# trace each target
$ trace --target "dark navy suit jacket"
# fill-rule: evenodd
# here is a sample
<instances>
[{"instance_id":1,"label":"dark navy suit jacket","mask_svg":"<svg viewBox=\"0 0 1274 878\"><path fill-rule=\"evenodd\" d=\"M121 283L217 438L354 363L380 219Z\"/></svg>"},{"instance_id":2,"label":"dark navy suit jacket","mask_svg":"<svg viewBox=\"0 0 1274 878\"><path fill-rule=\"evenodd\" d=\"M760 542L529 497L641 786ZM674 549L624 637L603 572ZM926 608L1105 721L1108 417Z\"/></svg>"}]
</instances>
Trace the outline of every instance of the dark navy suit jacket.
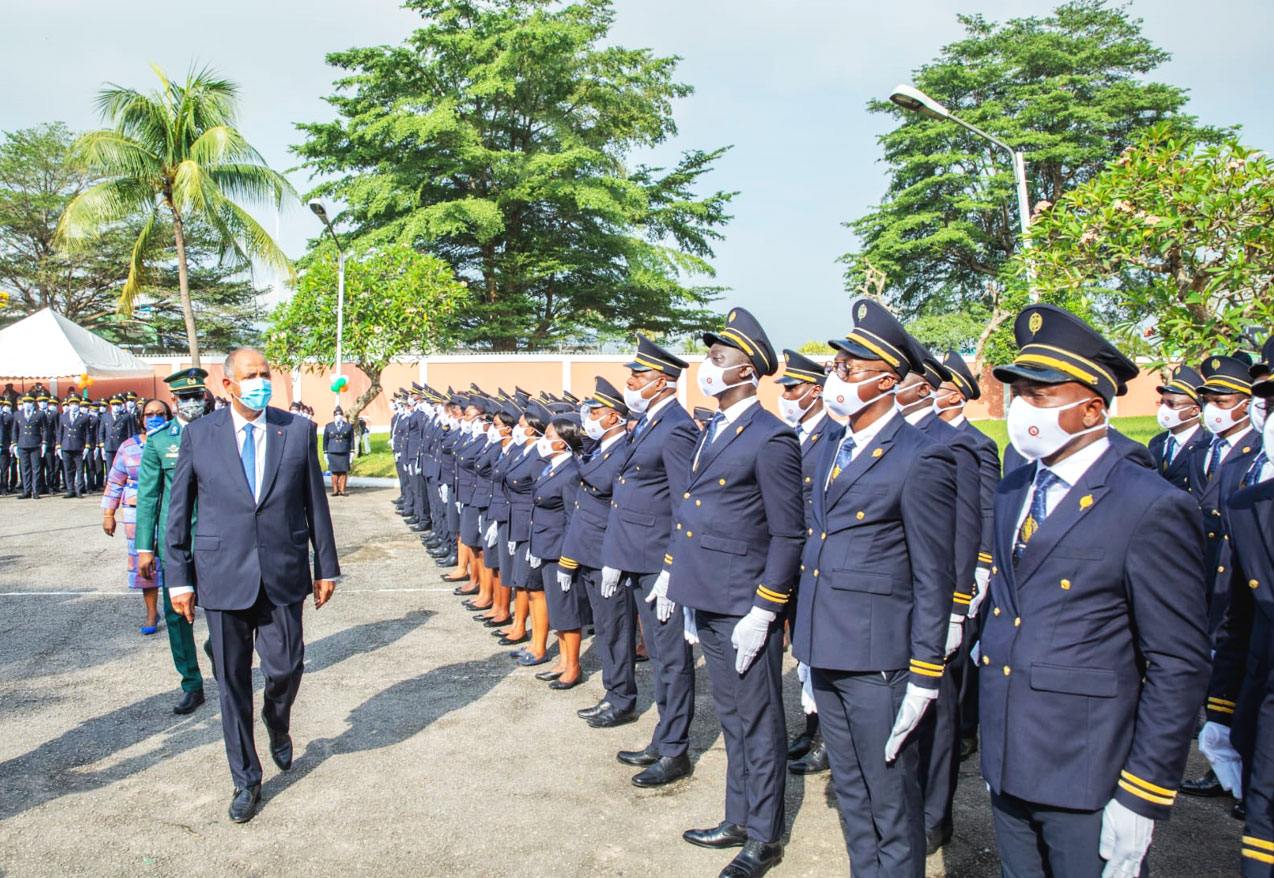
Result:
<instances>
[{"instance_id":1,"label":"dark navy suit jacket","mask_svg":"<svg viewBox=\"0 0 1274 878\"><path fill-rule=\"evenodd\" d=\"M510 453L515 456L504 470L504 490L510 503L508 539L519 542L527 541L530 537L530 523L536 478L542 470L544 461L533 443L531 446L517 449Z\"/></svg>"},{"instance_id":2,"label":"dark navy suit jacket","mask_svg":"<svg viewBox=\"0 0 1274 878\"><path fill-rule=\"evenodd\" d=\"M340 574L336 546L317 451L315 424L272 407L265 410L267 437L259 503L255 501L245 476L229 406L191 422L182 432L177 464L173 472L165 536L165 570L167 587L195 586L198 604L209 610L241 610L253 606L263 586L271 603L281 607L302 601L312 590L309 547L313 546L313 579L332 579ZM198 515L193 534L191 523L197 505Z\"/></svg>"},{"instance_id":3,"label":"dark navy suit jacket","mask_svg":"<svg viewBox=\"0 0 1274 878\"><path fill-rule=\"evenodd\" d=\"M824 490L844 433L844 426L828 432L814 478L814 516L804 549L793 640L796 657L813 668L846 671L888 671L910 668L910 681L936 689L944 670L945 644L956 581L954 564L956 468L953 452L921 433L896 412L869 444L856 449L850 465Z\"/></svg>"},{"instance_id":4,"label":"dark navy suit jacket","mask_svg":"<svg viewBox=\"0 0 1274 878\"><path fill-rule=\"evenodd\" d=\"M670 574L668 597L675 602L701 611L743 617L753 606L779 613L786 607L795 580L804 541L804 514L801 501L801 456L792 428L754 401L732 424L722 423L714 442L708 444L710 425L697 439L683 493L674 500L674 530L663 565Z\"/></svg>"},{"instance_id":5,"label":"dark navy suit jacket","mask_svg":"<svg viewBox=\"0 0 1274 878\"><path fill-rule=\"evenodd\" d=\"M608 520L602 554L604 566L639 574L658 573L664 566L664 557L673 533L672 518L674 500L684 493L692 453L700 434L690 414L673 398L649 420L640 435L629 436L623 465L613 487L612 512Z\"/></svg>"},{"instance_id":6,"label":"dark navy suit jacket","mask_svg":"<svg viewBox=\"0 0 1274 878\"><path fill-rule=\"evenodd\" d=\"M1020 513L1033 488L1034 464L1008 474L997 489L994 561L981 641L980 708L983 775L993 792L1010 794L1040 805L1088 811L1101 810L1113 795L1135 812L1158 820L1167 816L1181 777L1208 675L1210 642L1204 627L1203 542L1194 501L1151 471L1129 460L1121 447L1112 444L1071 488L1032 537L1015 569L1012 558Z\"/></svg>"},{"instance_id":7,"label":"dark navy suit jacket","mask_svg":"<svg viewBox=\"0 0 1274 878\"><path fill-rule=\"evenodd\" d=\"M994 440L966 419L958 427L973 439L978 452L980 468L980 494L982 525L977 567L989 570L992 562L992 555L995 490L1001 478L1001 462L998 446Z\"/></svg>"},{"instance_id":8,"label":"dark navy suit jacket","mask_svg":"<svg viewBox=\"0 0 1274 878\"><path fill-rule=\"evenodd\" d=\"M1191 491L1190 476L1191 458L1199 447L1209 447L1212 435L1205 429L1199 426L1195 431L1190 440L1185 446L1178 448L1171 462L1165 462L1165 448L1169 431L1162 432L1153 437L1148 444L1148 449L1155 463L1156 471L1173 485L1183 490Z\"/></svg>"},{"instance_id":9,"label":"dark navy suit jacket","mask_svg":"<svg viewBox=\"0 0 1274 878\"><path fill-rule=\"evenodd\" d=\"M579 464L579 489L575 498L575 512L571 517L562 549L560 563L563 568L572 570L582 566L594 569L602 568L602 546L611 510L612 490L619 471L626 459L628 448L627 436L622 436L602 453L594 452Z\"/></svg>"},{"instance_id":10,"label":"dark navy suit jacket","mask_svg":"<svg viewBox=\"0 0 1274 878\"><path fill-rule=\"evenodd\" d=\"M800 443L802 478L803 507L807 530L810 525L812 514L814 471L817 465L818 453L822 447L820 442L828 431L837 428L838 424L825 413L813 432L803 438Z\"/></svg>"},{"instance_id":11,"label":"dark navy suit jacket","mask_svg":"<svg viewBox=\"0 0 1274 878\"><path fill-rule=\"evenodd\" d=\"M956 463L957 494L956 499L956 526L954 550L956 585L951 614L967 615L975 586L975 570L978 560L982 531L981 498L981 478L978 446L970 435L942 420L936 413L930 412L914 426L935 441L951 449Z\"/></svg>"},{"instance_id":12,"label":"dark navy suit jacket","mask_svg":"<svg viewBox=\"0 0 1274 878\"><path fill-rule=\"evenodd\" d=\"M575 501L579 486L579 466L573 455L546 474L541 474L548 461L542 458L537 462L538 467L533 494L534 498L530 520L530 535L529 548L532 555L545 560L557 559L561 556L563 543L571 515L575 510Z\"/></svg>"}]
</instances>

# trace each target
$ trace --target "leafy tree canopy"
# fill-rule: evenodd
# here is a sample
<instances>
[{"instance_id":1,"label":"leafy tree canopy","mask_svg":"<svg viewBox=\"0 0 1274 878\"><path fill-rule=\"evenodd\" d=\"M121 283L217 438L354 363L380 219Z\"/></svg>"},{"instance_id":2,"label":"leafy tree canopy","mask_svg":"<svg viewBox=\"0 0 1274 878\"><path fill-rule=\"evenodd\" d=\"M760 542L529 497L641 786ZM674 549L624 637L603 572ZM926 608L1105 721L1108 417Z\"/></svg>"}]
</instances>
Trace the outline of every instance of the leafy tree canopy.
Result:
<instances>
[{"instance_id":1,"label":"leafy tree canopy","mask_svg":"<svg viewBox=\"0 0 1274 878\"><path fill-rule=\"evenodd\" d=\"M937 59L914 72L913 83L962 118L1026 153L1028 185L1032 202L1055 202L1067 190L1091 180L1145 127L1160 121L1200 139L1216 139L1218 132L1198 128L1193 118L1180 112L1188 97L1183 89L1145 79L1170 57L1142 34L1142 20L1130 17L1127 6L1112 6L1104 0L1070 0L1045 17L1023 17L996 24L978 15L959 16L968 36L943 48ZM862 250L845 254L847 288L855 288L872 267L889 275L891 299L904 314L945 313L975 302L990 307L987 279L1002 287L1014 277L1004 266L1020 245L1020 227L1010 156L989 142L952 123L901 110L885 99L869 103L871 112L892 114L900 123L880 139L891 180L881 205L848 225L862 241Z\"/></svg>"},{"instance_id":2,"label":"leafy tree canopy","mask_svg":"<svg viewBox=\"0 0 1274 878\"><path fill-rule=\"evenodd\" d=\"M538 347L624 328L668 336L699 328L715 319L704 307L718 291L698 282L713 275L710 260L733 193L697 194L701 179L725 149L687 151L672 169L627 164L631 152L659 144L676 133L671 103L692 90L674 78L678 59L605 43L614 18L610 0L584 0L566 5L550 0L408 0L426 22L399 46L360 48L328 55L329 63L347 72L328 101L340 116L336 121L300 125L306 140L294 149L309 170L325 179L314 191L346 205L338 220L356 240L372 246L403 243L439 256L470 282L468 300L458 316L461 342L501 350Z\"/></svg>"}]
</instances>

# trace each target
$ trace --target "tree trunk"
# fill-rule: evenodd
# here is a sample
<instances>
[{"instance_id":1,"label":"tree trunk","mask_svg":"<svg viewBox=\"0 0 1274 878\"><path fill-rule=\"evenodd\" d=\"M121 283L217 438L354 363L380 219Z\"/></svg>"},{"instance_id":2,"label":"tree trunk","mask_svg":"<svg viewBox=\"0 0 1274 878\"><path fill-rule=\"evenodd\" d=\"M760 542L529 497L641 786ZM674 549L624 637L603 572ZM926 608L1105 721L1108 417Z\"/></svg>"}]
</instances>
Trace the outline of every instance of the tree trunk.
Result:
<instances>
[{"instance_id":1,"label":"tree trunk","mask_svg":"<svg viewBox=\"0 0 1274 878\"><path fill-rule=\"evenodd\" d=\"M189 279L182 221L179 213L174 207L173 212L179 283L179 292L191 360L193 368L200 368L201 364L192 303L189 288Z\"/></svg>"},{"instance_id":2,"label":"tree trunk","mask_svg":"<svg viewBox=\"0 0 1274 878\"><path fill-rule=\"evenodd\" d=\"M350 412L346 413L349 423L356 426L359 415L381 392L381 378L382 370L374 368L367 364L357 363L356 366L370 378L370 387L356 399Z\"/></svg>"}]
</instances>

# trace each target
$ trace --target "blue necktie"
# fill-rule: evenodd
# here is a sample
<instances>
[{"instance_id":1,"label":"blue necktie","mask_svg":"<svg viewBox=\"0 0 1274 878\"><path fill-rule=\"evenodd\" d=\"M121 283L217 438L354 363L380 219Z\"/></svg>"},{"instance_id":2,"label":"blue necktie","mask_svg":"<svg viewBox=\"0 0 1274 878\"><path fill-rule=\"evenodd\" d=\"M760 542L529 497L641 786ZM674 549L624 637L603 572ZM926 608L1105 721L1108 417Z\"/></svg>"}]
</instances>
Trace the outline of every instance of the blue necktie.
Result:
<instances>
[{"instance_id":1,"label":"blue necktie","mask_svg":"<svg viewBox=\"0 0 1274 878\"><path fill-rule=\"evenodd\" d=\"M714 414L710 423L708 432L707 445L711 445L715 440L718 431L720 427L725 421L725 416L720 411Z\"/></svg>"},{"instance_id":2,"label":"blue necktie","mask_svg":"<svg viewBox=\"0 0 1274 878\"><path fill-rule=\"evenodd\" d=\"M1063 481L1050 470L1041 466L1036 475L1030 510L1019 531L1017 540L1013 552L1013 560L1016 565L1029 542L1048 516L1047 503L1047 493L1052 486Z\"/></svg>"},{"instance_id":3,"label":"blue necktie","mask_svg":"<svg viewBox=\"0 0 1274 878\"><path fill-rule=\"evenodd\" d=\"M643 415L634 429L631 435L631 439L635 441L647 427L649 421L647 416Z\"/></svg>"},{"instance_id":4,"label":"blue necktie","mask_svg":"<svg viewBox=\"0 0 1274 878\"><path fill-rule=\"evenodd\" d=\"M835 480L848 465L852 462L853 454L856 444L852 436L846 438L838 451L834 465L831 471L829 481Z\"/></svg>"},{"instance_id":5,"label":"blue necktie","mask_svg":"<svg viewBox=\"0 0 1274 878\"><path fill-rule=\"evenodd\" d=\"M1176 454L1177 442L1174 436L1169 435L1167 439L1165 451L1165 460L1164 464L1165 468L1171 464Z\"/></svg>"},{"instance_id":6,"label":"blue necktie","mask_svg":"<svg viewBox=\"0 0 1274 878\"><path fill-rule=\"evenodd\" d=\"M1229 444L1227 439L1218 437L1214 440L1209 457L1207 475L1209 481L1216 473L1219 467L1224 451Z\"/></svg>"},{"instance_id":7,"label":"blue necktie","mask_svg":"<svg viewBox=\"0 0 1274 878\"><path fill-rule=\"evenodd\" d=\"M549 475L553 468L552 462L545 463L545 465L540 474L539 478L542 479Z\"/></svg>"},{"instance_id":8,"label":"blue necktie","mask_svg":"<svg viewBox=\"0 0 1274 878\"><path fill-rule=\"evenodd\" d=\"M1257 456L1243 481L1241 488L1257 484L1260 482L1263 469L1268 460L1264 449Z\"/></svg>"},{"instance_id":9,"label":"blue necktie","mask_svg":"<svg viewBox=\"0 0 1274 878\"><path fill-rule=\"evenodd\" d=\"M241 459L250 492L255 500L256 484L256 473L254 429L252 425L245 425L245 438L241 450Z\"/></svg>"}]
</instances>

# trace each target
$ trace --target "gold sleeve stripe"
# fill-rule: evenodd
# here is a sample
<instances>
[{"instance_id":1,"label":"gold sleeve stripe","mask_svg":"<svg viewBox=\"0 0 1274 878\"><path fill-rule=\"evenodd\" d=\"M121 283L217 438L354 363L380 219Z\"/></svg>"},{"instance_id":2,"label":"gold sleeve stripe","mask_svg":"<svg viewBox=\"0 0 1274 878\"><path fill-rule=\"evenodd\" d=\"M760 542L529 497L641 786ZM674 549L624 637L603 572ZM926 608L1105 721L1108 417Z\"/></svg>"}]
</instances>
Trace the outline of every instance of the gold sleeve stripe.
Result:
<instances>
[{"instance_id":1,"label":"gold sleeve stripe","mask_svg":"<svg viewBox=\"0 0 1274 878\"><path fill-rule=\"evenodd\" d=\"M580 566L578 562L568 558L563 557L559 559L559 567L570 570L576 569Z\"/></svg>"},{"instance_id":2,"label":"gold sleeve stripe","mask_svg":"<svg viewBox=\"0 0 1274 878\"><path fill-rule=\"evenodd\" d=\"M910 668L910 672L929 677L940 678L943 676L943 671L939 670L935 671L920 667L913 661Z\"/></svg>"},{"instance_id":3,"label":"gold sleeve stripe","mask_svg":"<svg viewBox=\"0 0 1274 878\"><path fill-rule=\"evenodd\" d=\"M910 660L911 665L915 666L919 666L935 670L942 671L946 667L942 664L929 663L914 658Z\"/></svg>"},{"instance_id":4,"label":"gold sleeve stripe","mask_svg":"<svg viewBox=\"0 0 1274 878\"><path fill-rule=\"evenodd\" d=\"M789 600L789 596L775 592L763 586L759 586L757 592L758 595L767 600L778 603L785 603Z\"/></svg>"},{"instance_id":5,"label":"gold sleeve stripe","mask_svg":"<svg viewBox=\"0 0 1274 878\"><path fill-rule=\"evenodd\" d=\"M1233 707L1236 707L1236 702L1214 697L1209 697L1209 702L1221 705Z\"/></svg>"},{"instance_id":6,"label":"gold sleeve stripe","mask_svg":"<svg viewBox=\"0 0 1274 878\"><path fill-rule=\"evenodd\" d=\"M1154 785L1132 774L1126 770L1122 770L1121 775L1124 779L1139 786L1148 791L1165 796L1174 797L1177 795L1176 791Z\"/></svg>"},{"instance_id":7,"label":"gold sleeve stripe","mask_svg":"<svg viewBox=\"0 0 1274 878\"><path fill-rule=\"evenodd\" d=\"M1170 806L1174 804L1174 799L1157 796L1148 793L1124 780L1120 780L1118 785L1128 792L1155 804Z\"/></svg>"},{"instance_id":8,"label":"gold sleeve stripe","mask_svg":"<svg viewBox=\"0 0 1274 878\"><path fill-rule=\"evenodd\" d=\"M1244 845L1266 850L1274 851L1274 842L1268 841L1250 836L1243 836L1242 839Z\"/></svg>"},{"instance_id":9,"label":"gold sleeve stripe","mask_svg":"<svg viewBox=\"0 0 1274 878\"><path fill-rule=\"evenodd\" d=\"M673 562L673 558L670 554L666 554L664 560L664 564L671 565Z\"/></svg>"},{"instance_id":10,"label":"gold sleeve stripe","mask_svg":"<svg viewBox=\"0 0 1274 878\"><path fill-rule=\"evenodd\" d=\"M1274 864L1274 855L1269 854L1244 848L1242 851L1243 856L1263 863Z\"/></svg>"},{"instance_id":11,"label":"gold sleeve stripe","mask_svg":"<svg viewBox=\"0 0 1274 878\"><path fill-rule=\"evenodd\" d=\"M978 553L978 560L986 563L990 563L994 560L990 553Z\"/></svg>"}]
</instances>

